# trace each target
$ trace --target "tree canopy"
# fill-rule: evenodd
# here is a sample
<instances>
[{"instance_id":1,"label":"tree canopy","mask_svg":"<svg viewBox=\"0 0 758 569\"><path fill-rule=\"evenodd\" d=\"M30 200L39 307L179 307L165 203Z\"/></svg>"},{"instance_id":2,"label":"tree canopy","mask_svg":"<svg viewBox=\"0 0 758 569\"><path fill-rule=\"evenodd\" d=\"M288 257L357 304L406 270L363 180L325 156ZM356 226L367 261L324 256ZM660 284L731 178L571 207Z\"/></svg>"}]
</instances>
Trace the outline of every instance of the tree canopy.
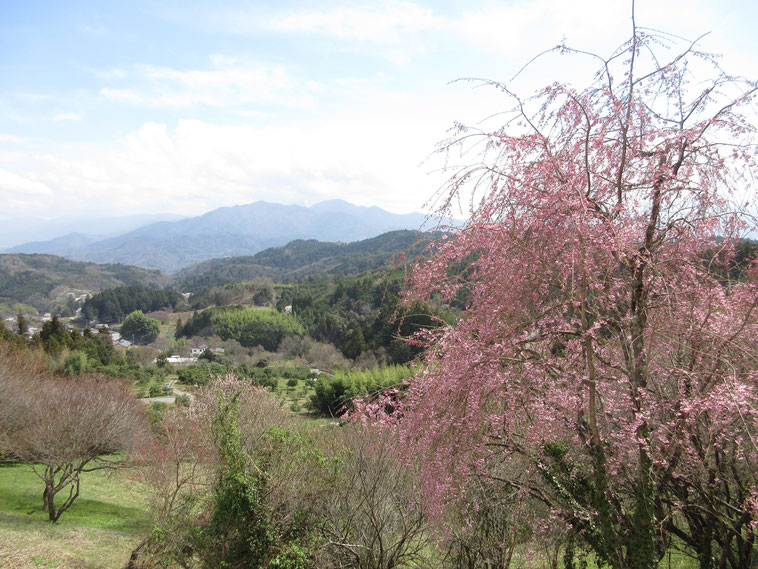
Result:
<instances>
[{"instance_id":1,"label":"tree canopy","mask_svg":"<svg viewBox=\"0 0 758 569\"><path fill-rule=\"evenodd\" d=\"M174 291L167 291L141 286L129 286L108 289L98 292L86 300L82 308L82 312L87 320L97 319L102 322L111 323L120 322L127 315L137 310L145 312L151 312L168 308L175 308L182 299L181 295Z\"/></svg>"},{"instance_id":2,"label":"tree canopy","mask_svg":"<svg viewBox=\"0 0 758 569\"><path fill-rule=\"evenodd\" d=\"M758 342L758 267L753 259L737 281L720 278L714 268L731 266L740 237L755 226L740 204L743 191L754 194L755 159L754 128L740 112L753 101L756 85L723 75L712 57L635 28L632 37L608 58L594 56L601 66L594 83L583 89L553 83L529 99L520 98L505 85L488 81L514 104L504 124L491 130L461 127L449 147L477 148L473 164L455 171L442 197L441 213L451 215L455 203L471 203L470 220L413 271L411 301L440 294L449 301L465 288L469 307L458 324L421 336L431 344L425 364L400 402L384 399L364 404L361 416L394 431L406 453L422 457L422 476L431 511L440 514L462 501L478 509L470 488L477 477L507 493L514 531L564 531L611 568L654 568L674 539L706 569L716 566L748 567L755 562L753 528L756 521L758 450L755 437L758 420L754 347ZM705 67L713 71L705 81L692 77ZM467 260L466 278L452 268ZM561 46L561 52L585 55Z\"/></svg>"},{"instance_id":3,"label":"tree canopy","mask_svg":"<svg viewBox=\"0 0 758 569\"><path fill-rule=\"evenodd\" d=\"M120 329L120 334L125 338L134 338L134 340L147 343L152 342L157 337L160 332L160 322L147 316L140 310L136 310L128 315L125 319Z\"/></svg>"}]
</instances>

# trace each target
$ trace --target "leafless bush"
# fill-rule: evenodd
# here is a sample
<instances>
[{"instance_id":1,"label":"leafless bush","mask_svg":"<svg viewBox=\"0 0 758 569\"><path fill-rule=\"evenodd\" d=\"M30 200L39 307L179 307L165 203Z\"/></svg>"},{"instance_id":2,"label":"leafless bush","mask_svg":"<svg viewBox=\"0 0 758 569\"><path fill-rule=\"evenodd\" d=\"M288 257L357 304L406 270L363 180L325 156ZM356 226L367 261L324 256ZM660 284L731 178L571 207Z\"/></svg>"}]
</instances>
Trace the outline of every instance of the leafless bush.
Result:
<instances>
[{"instance_id":1,"label":"leafless bush","mask_svg":"<svg viewBox=\"0 0 758 569\"><path fill-rule=\"evenodd\" d=\"M446 516L445 558L441 567L453 569L507 569L514 565L514 560L529 557L536 565L555 569L558 565L559 555L568 543L566 528L557 523L552 523L547 534L542 526L533 521L547 515L544 505L533 499L526 493L518 491L516 481L525 485L530 483L522 459L514 456L510 462L488 461L481 465L479 474L471 477L455 508L450 508ZM532 552L525 551L533 548L534 543L539 543L539 551Z\"/></svg>"},{"instance_id":2,"label":"leafless bush","mask_svg":"<svg viewBox=\"0 0 758 569\"><path fill-rule=\"evenodd\" d=\"M148 438L135 454L133 477L148 489L151 503L151 512L156 522L162 523L174 516L176 508L187 507L188 501L186 495L204 491L210 484L216 457L210 435L199 423L199 418L193 408L178 408L165 414L160 423L155 429L155 436Z\"/></svg>"},{"instance_id":3,"label":"leafless bush","mask_svg":"<svg viewBox=\"0 0 758 569\"><path fill-rule=\"evenodd\" d=\"M350 367L350 363L334 345L325 343L317 342L312 342L307 351L306 358L311 366L326 371L330 371L338 366L346 369Z\"/></svg>"},{"instance_id":4,"label":"leafless bush","mask_svg":"<svg viewBox=\"0 0 758 569\"><path fill-rule=\"evenodd\" d=\"M191 528L200 526L207 515L206 504L209 499L215 474L217 455L210 433L193 407L176 409L165 414L160 423L154 430L154 436L146 439L135 453L134 468L129 471L129 476L149 495L153 531L133 552L127 568L163 567L166 562L176 562L185 567L191 567L192 550L188 545L187 536Z\"/></svg>"},{"instance_id":5,"label":"leafless bush","mask_svg":"<svg viewBox=\"0 0 758 569\"><path fill-rule=\"evenodd\" d=\"M152 363L160 353L159 349L151 346L133 346L128 352L128 356L136 362L144 366L146 366Z\"/></svg>"},{"instance_id":6,"label":"leafless bush","mask_svg":"<svg viewBox=\"0 0 758 569\"><path fill-rule=\"evenodd\" d=\"M321 529L327 542L320 563L324 568L391 569L395 567L424 566L431 538L413 476L413 469L408 465L401 464L391 452L392 442L380 435L353 424L334 432L333 443L338 451L342 449L343 461L339 477L332 486Z\"/></svg>"},{"instance_id":7,"label":"leafless bush","mask_svg":"<svg viewBox=\"0 0 758 569\"><path fill-rule=\"evenodd\" d=\"M0 345L0 456L11 456L10 442L15 433L24 425L24 411L33 405L39 377L49 375L45 364L41 361L29 356L25 357L24 351L7 346Z\"/></svg>"},{"instance_id":8,"label":"leafless bush","mask_svg":"<svg viewBox=\"0 0 758 569\"><path fill-rule=\"evenodd\" d=\"M363 351L355 360L355 367L361 370L365 370L380 367L380 361L377 357L375 353L371 351Z\"/></svg>"},{"instance_id":9,"label":"leafless bush","mask_svg":"<svg viewBox=\"0 0 758 569\"><path fill-rule=\"evenodd\" d=\"M291 358L304 356L307 352L312 342L303 337L297 336L285 336L280 343L277 352Z\"/></svg>"},{"instance_id":10,"label":"leafless bush","mask_svg":"<svg viewBox=\"0 0 758 569\"><path fill-rule=\"evenodd\" d=\"M207 551L195 549L198 545L193 537L207 528L215 508L217 473L222 461L214 434L219 408L236 399L235 427L239 432L243 451L248 457L247 463L256 470L267 525L278 530L283 541L309 540L307 528L313 527L323 512L331 473L330 462L312 443L312 438L295 417L281 407L275 397L264 389L228 376L199 390L190 409L166 413L158 431L158 437L142 450L141 468L134 474L148 487L152 500L155 530L134 552L129 567L164 567L166 563L188 567L207 566ZM209 543L211 549L219 544Z\"/></svg>"},{"instance_id":11,"label":"leafless bush","mask_svg":"<svg viewBox=\"0 0 758 569\"><path fill-rule=\"evenodd\" d=\"M79 495L80 473L106 468L115 468L119 463L106 455L129 448L142 437L144 424L144 410L121 382L90 376L73 379L52 377L34 356L25 351L13 352L4 349L0 354L0 444L15 458L29 465L44 483L43 504L51 522L55 522ZM62 491L69 492L62 503L56 503L55 498Z\"/></svg>"}]
</instances>

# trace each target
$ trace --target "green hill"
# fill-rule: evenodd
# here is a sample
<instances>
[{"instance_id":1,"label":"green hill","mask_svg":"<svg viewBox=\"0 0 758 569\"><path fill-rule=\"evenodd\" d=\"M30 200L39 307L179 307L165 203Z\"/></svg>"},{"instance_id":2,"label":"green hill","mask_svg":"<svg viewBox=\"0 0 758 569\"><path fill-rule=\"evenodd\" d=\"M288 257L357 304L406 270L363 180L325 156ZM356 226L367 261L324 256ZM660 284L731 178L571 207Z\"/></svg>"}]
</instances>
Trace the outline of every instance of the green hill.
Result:
<instances>
[{"instance_id":1,"label":"green hill","mask_svg":"<svg viewBox=\"0 0 758 569\"><path fill-rule=\"evenodd\" d=\"M57 256L42 254L0 254L0 312L14 312L16 304L31 306L40 311L55 311L66 306L71 307L72 299L85 293L93 293L103 289L121 286L146 286L162 288L170 283L170 277L159 271L117 264L101 264L73 261Z\"/></svg>"},{"instance_id":2,"label":"green hill","mask_svg":"<svg viewBox=\"0 0 758 569\"><path fill-rule=\"evenodd\" d=\"M352 275L375 269L393 262L393 257L404 255L408 258L415 258L433 238L432 234L406 230L387 232L374 238L350 243L322 242L314 240L295 240L284 246L270 248L253 255L209 260L180 271L175 278L175 286L180 290L195 291L202 287L249 280L261 277L268 277L278 282L297 281L314 275L333 274Z\"/></svg>"}]
</instances>

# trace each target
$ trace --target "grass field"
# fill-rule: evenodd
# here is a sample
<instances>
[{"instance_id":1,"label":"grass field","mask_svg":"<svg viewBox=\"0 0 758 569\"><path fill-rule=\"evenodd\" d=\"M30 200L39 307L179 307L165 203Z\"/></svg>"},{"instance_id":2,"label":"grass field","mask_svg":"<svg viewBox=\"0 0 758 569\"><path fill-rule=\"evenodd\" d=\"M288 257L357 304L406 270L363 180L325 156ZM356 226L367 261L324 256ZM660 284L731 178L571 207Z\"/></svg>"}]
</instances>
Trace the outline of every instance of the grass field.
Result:
<instances>
[{"instance_id":1,"label":"grass field","mask_svg":"<svg viewBox=\"0 0 758 569\"><path fill-rule=\"evenodd\" d=\"M28 466L12 464L0 466L0 567L7 569L23 569L41 567L75 569L120 568L125 565L132 550L149 533L150 527L144 496L133 489L133 484L122 475L103 471L83 474L80 495L68 511L64 512L57 524L50 524L42 507L42 483Z\"/></svg>"}]
</instances>

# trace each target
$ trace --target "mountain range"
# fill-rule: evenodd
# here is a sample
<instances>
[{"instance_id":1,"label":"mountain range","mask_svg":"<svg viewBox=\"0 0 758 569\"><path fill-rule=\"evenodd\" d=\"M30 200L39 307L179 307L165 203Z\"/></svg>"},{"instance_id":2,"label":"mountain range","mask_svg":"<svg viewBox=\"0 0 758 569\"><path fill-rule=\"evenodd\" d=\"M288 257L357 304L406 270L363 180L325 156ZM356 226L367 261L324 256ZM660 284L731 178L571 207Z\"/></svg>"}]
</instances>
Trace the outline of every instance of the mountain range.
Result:
<instances>
[{"instance_id":1,"label":"mountain range","mask_svg":"<svg viewBox=\"0 0 758 569\"><path fill-rule=\"evenodd\" d=\"M394 214L377 207L356 206L342 200L329 200L309 207L277 204L260 201L250 204L219 208L199 216L175 221L160 221L105 239L81 233L72 233L47 241L27 243L5 250L5 253L42 253L56 255L75 260L99 263L118 263L163 271L171 273L205 260L222 257L249 256L265 249L283 245L291 241L315 239L334 242L351 242L369 238L386 232L403 229L418 230L427 218L421 213Z\"/></svg>"},{"instance_id":2,"label":"mountain range","mask_svg":"<svg viewBox=\"0 0 758 569\"><path fill-rule=\"evenodd\" d=\"M87 239L91 241L108 238L160 221L176 221L186 217L169 213L152 213L120 216L84 216L83 214L52 219L45 219L30 217L6 219L0 219L0 250L14 248L18 245L33 241L38 242L54 239L73 233L86 234Z\"/></svg>"}]
</instances>

